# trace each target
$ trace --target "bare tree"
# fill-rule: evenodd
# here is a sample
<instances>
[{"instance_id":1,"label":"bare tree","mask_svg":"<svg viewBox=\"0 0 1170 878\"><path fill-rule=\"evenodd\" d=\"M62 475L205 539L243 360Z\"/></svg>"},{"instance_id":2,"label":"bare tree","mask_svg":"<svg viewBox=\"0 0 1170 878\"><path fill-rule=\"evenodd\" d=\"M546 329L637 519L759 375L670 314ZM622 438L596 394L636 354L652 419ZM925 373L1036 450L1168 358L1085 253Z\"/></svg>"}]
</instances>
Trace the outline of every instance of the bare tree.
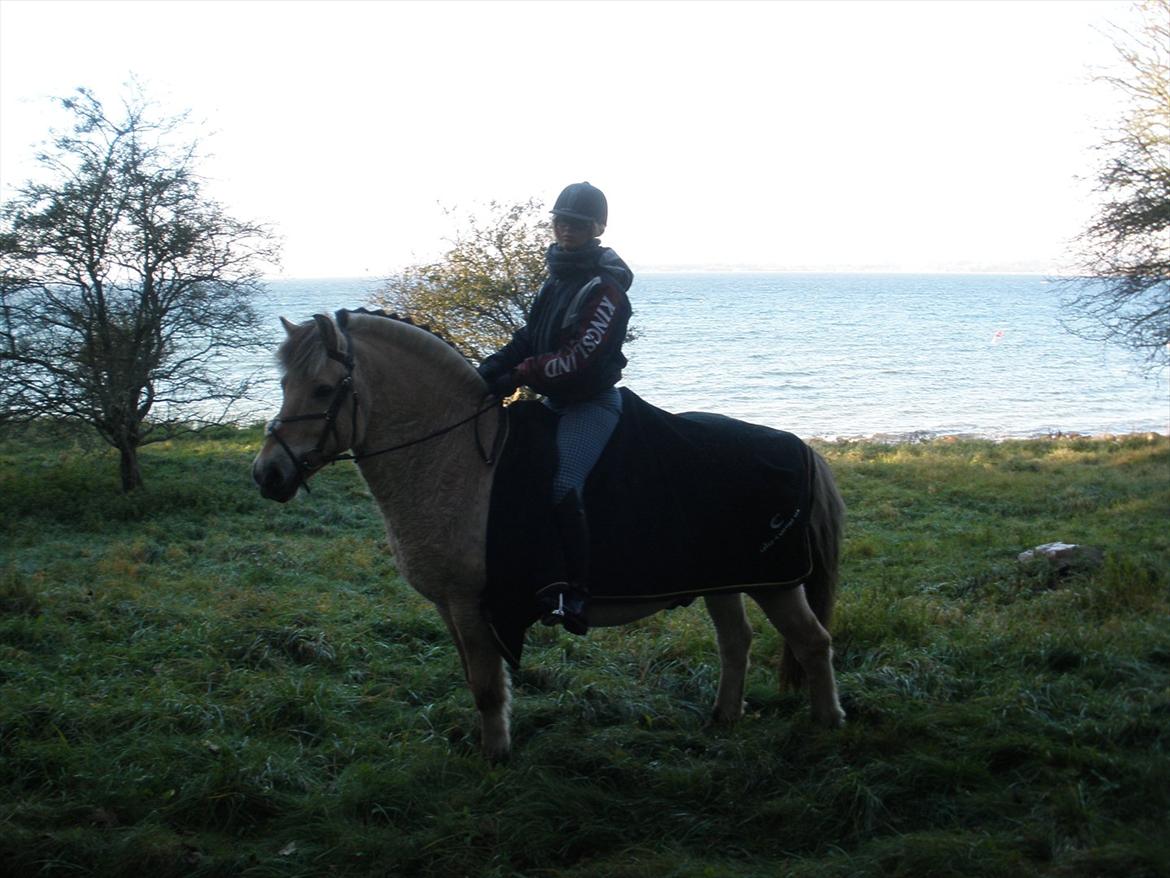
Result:
<instances>
[{"instance_id":1,"label":"bare tree","mask_svg":"<svg viewBox=\"0 0 1170 878\"><path fill-rule=\"evenodd\" d=\"M196 144L177 135L186 116L158 118L137 86L132 87L118 118L113 118L91 92L83 88L59 103L72 114L72 130L55 135L49 148L37 157L45 180L27 183L3 208L0 229L0 308L4 332L0 354L0 410L6 420L46 418L85 423L121 454L121 486L127 492L142 485L138 448L206 423L223 422L247 388L224 378L226 359L233 350L254 349L259 335L251 299L259 287L260 267L277 258L271 234L265 227L233 219L205 195L195 170Z\"/></svg>"},{"instance_id":2,"label":"bare tree","mask_svg":"<svg viewBox=\"0 0 1170 878\"><path fill-rule=\"evenodd\" d=\"M1073 282L1068 303L1076 315L1072 327L1079 335L1118 341L1142 353L1150 367L1158 370L1170 360L1170 0L1148 0L1137 5L1143 21L1136 33L1122 32L1114 44L1125 69L1124 75L1102 76L1126 102L1127 109L1118 132L1099 145L1106 158L1097 175L1097 189L1105 198L1095 217L1078 239L1078 260L1083 277Z\"/></svg>"}]
</instances>

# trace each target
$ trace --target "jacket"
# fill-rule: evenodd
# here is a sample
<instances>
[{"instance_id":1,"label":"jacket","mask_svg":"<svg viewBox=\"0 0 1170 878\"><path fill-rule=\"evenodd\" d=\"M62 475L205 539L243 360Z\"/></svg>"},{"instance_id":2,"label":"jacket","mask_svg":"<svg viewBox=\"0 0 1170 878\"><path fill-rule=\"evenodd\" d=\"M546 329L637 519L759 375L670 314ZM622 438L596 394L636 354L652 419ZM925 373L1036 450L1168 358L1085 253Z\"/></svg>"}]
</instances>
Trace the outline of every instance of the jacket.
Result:
<instances>
[{"instance_id":1,"label":"jacket","mask_svg":"<svg viewBox=\"0 0 1170 878\"><path fill-rule=\"evenodd\" d=\"M616 385L627 362L622 349L632 308L626 293L632 283L633 273L616 252L594 241L592 246L570 255L554 244L546 257L551 272L536 296L526 322L500 351L485 359L478 370L489 383L511 371L516 380L553 399L569 402L587 399Z\"/></svg>"}]
</instances>

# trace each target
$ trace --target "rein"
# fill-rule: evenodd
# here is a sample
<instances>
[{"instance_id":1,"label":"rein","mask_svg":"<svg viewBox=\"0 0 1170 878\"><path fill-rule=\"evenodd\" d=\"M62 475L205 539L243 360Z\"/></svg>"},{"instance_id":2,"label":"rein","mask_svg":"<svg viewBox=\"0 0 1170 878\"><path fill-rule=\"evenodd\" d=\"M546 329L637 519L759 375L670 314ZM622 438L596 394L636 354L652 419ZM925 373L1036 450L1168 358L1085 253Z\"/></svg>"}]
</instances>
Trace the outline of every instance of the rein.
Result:
<instances>
[{"instance_id":1,"label":"rein","mask_svg":"<svg viewBox=\"0 0 1170 878\"><path fill-rule=\"evenodd\" d=\"M490 452L484 448L478 432L478 418L494 408L500 408L499 415L502 421L503 413L501 401L495 400L476 411L471 415L455 423L414 440L374 451L357 454L351 453L338 454L325 462L330 463L338 461L359 461L418 445L451 432L472 421L476 421L476 443L480 456L484 463L490 465L494 463L504 434L502 430L498 430Z\"/></svg>"},{"instance_id":2,"label":"rein","mask_svg":"<svg viewBox=\"0 0 1170 878\"><path fill-rule=\"evenodd\" d=\"M267 428L267 434L277 442L296 467L302 486L309 492L307 476L318 469L338 461L360 461L418 445L447 434L470 422L475 421L475 440L478 453L485 464L490 465L496 461L506 433L502 401L494 398L489 404L480 406L472 415L417 439L369 452L341 452L328 457L323 453L326 443L331 435L339 445L341 440L337 435L337 416L348 395L352 397L351 424L351 439L355 436L359 402L353 380L355 364L352 355L352 344L347 331L342 328L349 350L344 354L331 350L326 351L327 356L346 367L346 375L338 384L328 407L325 412L274 419ZM324 420L323 430L314 448L299 459L277 431L283 424ZM479 417L494 408L499 408L500 426L497 430L491 449L485 449L479 433ZM492 397L488 392L484 398Z\"/></svg>"}]
</instances>

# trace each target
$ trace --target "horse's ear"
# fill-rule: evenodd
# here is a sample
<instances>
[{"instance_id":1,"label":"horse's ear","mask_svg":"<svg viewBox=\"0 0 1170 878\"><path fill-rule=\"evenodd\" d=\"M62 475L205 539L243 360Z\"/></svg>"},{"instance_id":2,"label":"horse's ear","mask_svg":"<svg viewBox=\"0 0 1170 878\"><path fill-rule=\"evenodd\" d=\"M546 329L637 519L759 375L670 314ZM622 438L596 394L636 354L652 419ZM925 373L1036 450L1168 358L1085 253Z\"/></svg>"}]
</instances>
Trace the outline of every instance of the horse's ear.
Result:
<instances>
[{"instance_id":1,"label":"horse's ear","mask_svg":"<svg viewBox=\"0 0 1170 878\"><path fill-rule=\"evenodd\" d=\"M292 336L296 328L296 325L287 320L285 317L281 316L280 319L282 325L285 330L287 335Z\"/></svg>"},{"instance_id":2,"label":"horse's ear","mask_svg":"<svg viewBox=\"0 0 1170 878\"><path fill-rule=\"evenodd\" d=\"M335 325L329 317L321 314L317 314L312 317L318 327L327 350L331 352L339 352L339 340Z\"/></svg>"}]
</instances>

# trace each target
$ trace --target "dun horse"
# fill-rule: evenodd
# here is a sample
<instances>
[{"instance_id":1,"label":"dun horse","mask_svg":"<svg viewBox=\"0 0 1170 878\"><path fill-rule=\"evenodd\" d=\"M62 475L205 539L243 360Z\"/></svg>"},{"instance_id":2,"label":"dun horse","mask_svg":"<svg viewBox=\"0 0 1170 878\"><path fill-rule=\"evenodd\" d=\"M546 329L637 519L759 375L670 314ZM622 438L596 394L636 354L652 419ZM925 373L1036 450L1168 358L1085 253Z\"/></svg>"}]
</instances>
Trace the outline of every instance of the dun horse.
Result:
<instances>
[{"instance_id":1,"label":"dun horse","mask_svg":"<svg viewBox=\"0 0 1170 878\"><path fill-rule=\"evenodd\" d=\"M350 451L380 508L400 576L435 605L454 641L481 720L483 750L489 758L502 758L510 751L510 682L505 666L480 607L486 580L485 538L495 468L483 450L506 440L504 422L493 413L477 416L484 404L485 385L469 362L441 338L408 322L362 312L339 312L336 320L320 315L298 326L282 320L288 336L277 354L283 371L283 405L253 466L253 478L265 497L288 502L318 469ZM703 600L716 629L721 668L714 708L715 721L732 724L742 716L744 685L752 633L743 604L743 593L757 602L785 640L780 682L797 687L807 679L814 721L833 728L845 720L837 695L828 625L835 594L844 506L826 462L814 452L815 486L809 521L814 571L804 583L791 588L754 588L706 595ZM622 625L669 607L669 601L594 605L589 608L589 625L596 627Z\"/></svg>"}]
</instances>

